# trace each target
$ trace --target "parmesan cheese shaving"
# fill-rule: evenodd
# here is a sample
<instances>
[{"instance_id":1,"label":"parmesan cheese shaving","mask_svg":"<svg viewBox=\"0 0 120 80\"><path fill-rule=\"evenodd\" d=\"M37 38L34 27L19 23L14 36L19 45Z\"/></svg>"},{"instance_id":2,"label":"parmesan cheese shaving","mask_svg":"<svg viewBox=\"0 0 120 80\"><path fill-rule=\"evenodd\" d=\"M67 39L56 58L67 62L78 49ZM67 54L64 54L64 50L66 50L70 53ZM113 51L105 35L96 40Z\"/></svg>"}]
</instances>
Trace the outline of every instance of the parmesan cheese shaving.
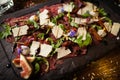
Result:
<instances>
[{"instance_id":1,"label":"parmesan cheese shaving","mask_svg":"<svg viewBox=\"0 0 120 80\"><path fill-rule=\"evenodd\" d=\"M25 26L17 27L12 29L13 35L14 37L19 36L26 35L27 34L27 30L30 28L26 25L23 25Z\"/></svg>"},{"instance_id":2,"label":"parmesan cheese shaving","mask_svg":"<svg viewBox=\"0 0 120 80\"><path fill-rule=\"evenodd\" d=\"M65 49L65 47L61 47L57 49L57 59L59 59L71 53L70 49Z\"/></svg>"},{"instance_id":3,"label":"parmesan cheese shaving","mask_svg":"<svg viewBox=\"0 0 120 80\"><path fill-rule=\"evenodd\" d=\"M68 4L63 4L64 11L68 12L72 12L73 8L74 10L74 5Z\"/></svg>"},{"instance_id":4,"label":"parmesan cheese shaving","mask_svg":"<svg viewBox=\"0 0 120 80\"><path fill-rule=\"evenodd\" d=\"M79 29L78 27L77 35L78 33L78 37L82 36L82 40L86 40L86 36L87 32L85 27L80 27Z\"/></svg>"},{"instance_id":5,"label":"parmesan cheese shaving","mask_svg":"<svg viewBox=\"0 0 120 80\"><path fill-rule=\"evenodd\" d=\"M40 25L47 25L50 20L48 19L49 17L48 13L50 12L46 9L44 11L39 14Z\"/></svg>"},{"instance_id":6,"label":"parmesan cheese shaving","mask_svg":"<svg viewBox=\"0 0 120 80\"><path fill-rule=\"evenodd\" d=\"M116 36L117 36L118 33L120 28L120 24L115 22L115 24L114 22L111 30L111 33Z\"/></svg>"},{"instance_id":7,"label":"parmesan cheese shaving","mask_svg":"<svg viewBox=\"0 0 120 80\"><path fill-rule=\"evenodd\" d=\"M107 33L103 30L98 30L98 32L97 32L99 36L104 37L105 37Z\"/></svg>"},{"instance_id":8,"label":"parmesan cheese shaving","mask_svg":"<svg viewBox=\"0 0 120 80\"><path fill-rule=\"evenodd\" d=\"M34 41L33 41L31 46L30 49L30 55L35 55L37 50L40 46L40 42Z\"/></svg>"},{"instance_id":9,"label":"parmesan cheese shaving","mask_svg":"<svg viewBox=\"0 0 120 80\"><path fill-rule=\"evenodd\" d=\"M86 5L83 9L82 7L81 15L87 12L87 11L91 12L89 11L93 11L93 4L89 2L86 2Z\"/></svg>"},{"instance_id":10,"label":"parmesan cheese shaving","mask_svg":"<svg viewBox=\"0 0 120 80\"><path fill-rule=\"evenodd\" d=\"M110 32L112 27L110 24L111 23L105 22L104 25L108 32Z\"/></svg>"},{"instance_id":11,"label":"parmesan cheese shaving","mask_svg":"<svg viewBox=\"0 0 120 80\"><path fill-rule=\"evenodd\" d=\"M52 50L52 46L47 44L41 44L40 53L38 54L44 57L47 57Z\"/></svg>"},{"instance_id":12,"label":"parmesan cheese shaving","mask_svg":"<svg viewBox=\"0 0 120 80\"><path fill-rule=\"evenodd\" d=\"M54 26L52 29L52 31L53 35L57 38L60 38L63 34L63 30L58 26Z\"/></svg>"}]
</instances>

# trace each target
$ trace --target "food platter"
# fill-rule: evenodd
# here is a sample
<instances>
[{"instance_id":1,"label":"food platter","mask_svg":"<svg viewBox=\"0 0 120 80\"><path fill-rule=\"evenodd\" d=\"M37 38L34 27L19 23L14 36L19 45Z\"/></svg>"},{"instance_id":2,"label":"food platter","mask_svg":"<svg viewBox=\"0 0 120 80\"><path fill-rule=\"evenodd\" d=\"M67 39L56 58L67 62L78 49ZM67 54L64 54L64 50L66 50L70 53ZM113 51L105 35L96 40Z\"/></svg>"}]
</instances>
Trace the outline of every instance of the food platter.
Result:
<instances>
[{"instance_id":1,"label":"food platter","mask_svg":"<svg viewBox=\"0 0 120 80\"><path fill-rule=\"evenodd\" d=\"M115 38L117 37L114 37L110 38L106 38L106 42L104 43L105 42L98 44L100 45L96 45L89 48L87 54L85 55L75 57L69 58L64 59L63 63L55 66L58 67L54 70L52 70L48 72L42 76L41 75L40 80L47 80L45 79L49 80L47 79L51 80L58 79L62 77L64 77L64 75L69 74L75 71L80 68L81 69L87 64L94 60L96 60L105 55L107 55L107 51L108 52L112 50L120 45L120 40L118 39ZM111 18L114 22L115 21L119 22L120 20L119 18L120 16L116 13L111 10L111 7L106 6L105 7L106 3L101 1L96 3L99 4L102 8L102 5L109 14L110 12ZM15 13L13 13L9 15L9 14L5 16L1 16L4 18L0 18L1 20L2 21L7 18L12 17L17 17L33 12L35 12L38 7L35 10L33 7L33 10L28 8L29 9L19 11ZM10 60L10 57L12 54L12 48L10 51L8 50L11 46L11 45L7 43L3 40L1 40L1 44L4 49L3 49L7 55ZM18 75L20 74L17 71L19 70L15 70ZM15 15L19 13L20 13L22 14L19 15ZM8 55L9 52L11 52L11 55L10 54ZM118 35L119 38L120 34L120 32ZM23 12L26 11L26 13ZM8 44L8 46L5 45ZM54 2L53 0L52 2ZM115 15L112 15L113 14Z\"/></svg>"}]
</instances>

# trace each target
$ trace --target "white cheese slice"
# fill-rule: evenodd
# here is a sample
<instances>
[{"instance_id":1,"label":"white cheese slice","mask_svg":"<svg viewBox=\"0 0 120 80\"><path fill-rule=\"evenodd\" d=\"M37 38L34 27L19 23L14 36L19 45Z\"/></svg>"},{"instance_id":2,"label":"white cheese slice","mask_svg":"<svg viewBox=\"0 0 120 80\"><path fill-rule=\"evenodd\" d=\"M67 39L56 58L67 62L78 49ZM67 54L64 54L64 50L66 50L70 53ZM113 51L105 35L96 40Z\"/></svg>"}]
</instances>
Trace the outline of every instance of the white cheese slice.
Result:
<instances>
[{"instance_id":1,"label":"white cheese slice","mask_svg":"<svg viewBox=\"0 0 120 80\"><path fill-rule=\"evenodd\" d=\"M27 33L27 30L30 28L26 25L25 25L21 27L20 28L19 36L24 35L28 34Z\"/></svg>"},{"instance_id":2,"label":"white cheese slice","mask_svg":"<svg viewBox=\"0 0 120 80\"><path fill-rule=\"evenodd\" d=\"M45 19L49 18L49 14L48 16L49 11L47 9L43 9L45 10L39 14L40 19Z\"/></svg>"},{"instance_id":3,"label":"white cheese slice","mask_svg":"<svg viewBox=\"0 0 120 80\"><path fill-rule=\"evenodd\" d=\"M90 14L95 17L98 17L99 13L94 11L90 11Z\"/></svg>"},{"instance_id":4,"label":"white cheese slice","mask_svg":"<svg viewBox=\"0 0 120 80\"><path fill-rule=\"evenodd\" d=\"M63 4L64 11L68 12L72 12L72 10L73 10L75 6L70 4Z\"/></svg>"},{"instance_id":5,"label":"white cheese slice","mask_svg":"<svg viewBox=\"0 0 120 80\"><path fill-rule=\"evenodd\" d=\"M35 55L37 50L40 46L40 42L34 41L33 41L31 46L30 49L30 55L36 56Z\"/></svg>"},{"instance_id":6,"label":"white cheese slice","mask_svg":"<svg viewBox=\"0 0 120 80\"><path fill-rule=\"evenodd\" d=\"M56 25L54 23L49 21L48 26L52 27Z\"/></svg>"},{"instance_id":7,"label":"white cheese slice","mask_svg":"<svg viewBox=\"0 0 120 80\"><path fill-rule=\"evenodd\" d=\"M89 23L91 23L99 21L99 19L97 18L92 18Z\"/></svg>"},{"instance_id":8,"label":"white cheese slice","mask_svg":"<svg viewBox=\"0 0 120 80\"><path fill-rule=\"evenodd\" d=\"M61 47L56 50L57 52L57 59L59 59L71 53L70 49L65 49L65 47Z\"/></svg>"},{"instance_id":9,"label":"white cheese slice","mask_svg":"<svg viewBox=\"0 0 120 80\"><path fill-rule=\"evenodd\" d=\"M51 19L41 19L40 21L40 25L48 25L50 20Z\"/></svg>"},{"instance_id":10,"label":"white cheese slice","mask_svg":"<svg viewBox=\"0 0 120 80\"><path fill-rule=\"evenodd\" d=\"M87 19L75 17L76 18L72 18L72 22L74 22L78 24L84 24L82 25L86 24L87 20Z\"/></svg>"},{"instance_id":11,"label":"white cheese slice","mask_svg":"<svg viewBox=\"0 0 120 80\"><path fill-rule=\"evenodd\" d=\"M79 9L77 13L79 15L83 14L82 13L82 9Z\"/></svg>"},{"instance_id":12,"label":"white cheese slice","mask_svg":"<svg viewBox=\"0 0 120 80\"><path fill-rule=\"evenodd\" d=\"M81 19L76 17L75 19L75 23L80 24L81 23Z\"/></svg>"},{"instance_id":13,"label":"white cheese slice","mask_svg":"<svg viewBox=\"0 0 120 80\"><path fill-rule=\"evenodd\" d=\"M56 38L60 38L63 34L63 30L58 26L54 26L52 29L52 32L55 37Z\"/></svg>"},{"instance_id":14,"label":"white cheese slice","mask_svg":"<svg viewBox=\"0 0 120 80\"><path fill-rule=\"evenodd\" d=\"M40 55L44 57L47 57L52 50L52 46L48 44L41 44L39 56Z\"/></svg>"},{"instance_id":15,"label":"white cheese slice","mask_svg":"<svg viewBox=\"0 0 120 80\"><path fill-rule=\"evenodd\" d=\"M25 26L17 27L12 29L13 35L14 37L19 36L26 35L27 34L27 30L30 28L26 25L23 25Z\"/></svg>"},{"instance_id":16,"label":"white cheese slice","mask_svg":"<svg viewBox=\"0 0 120 80\"><path fill-rule=\"evenodd\" d=\"M44 25L48 24L49 20L48 18L49 18L48 12L49 14L49 12L46 8L44 11L39 14L39 17L40 25Z\"/></svg>"},{"instance_id":17,"label":"white cheese slice","mask_svg":"<svg viewBox=\"0 0 120 80\"><path fill-rule=\"evenodd\" d=\"M87 12L85 11L89 11L91 15L96 16L98 15L98 12L95 12L95 11L97 7L98 6L96 6L89 2L85 2L86 6L78 10L77 14L79 15L83 15L83 14Z\"/></svg>"},{"instance_id":18,"label":"white cheese slice","mask_svg":"<svg viewBox=\"0 0 120 80\"><path fill-rule=\"evenodd\" d=\"M88 19L85 19L81 18L80 23L80 24L84 24L82 25L86 24L87 20Z\"/></svg>"},{"instance_id":19,"label":"white cheese slice","mask_svg":"<svg viewBox=\"0 0 120 80\"><path fill-rule=\"evenodd\" d=\"M90 23L98 22L100 20L97 18L91 18L90 21L87 22L87 24L92 24Z\"/></svg>"},{"instance_id":20,"label":"white cheese slice","mask_svg":"<svg viewBox=\"0 0 120 80\"><path fill-rule=\"evenodd\" d=\"M86 36L87 32L85 27L82 27L78 28L77 34L79 39L80 36L84 36L82 38L82 40L86 40Z\"/></svg>"},{"instance_id":21,"label":"white cheese slice","mask_svg":"<svg viewBox=\"0 0 120 80\"><path fill-rule=\"evenodd\" d=\"M13 28L12 31L14 37L19 36L19 34L20 28L18 26L17 28Z\"/></svg>"},{"instance_id":22,"label":"white cheese slice","mask_svg":"<svg viewBox=\"0 0 120 80\"><path fill-rule=\"evenodd\" d=\"M112 30L111 28L111 33L116 36L117 36L118 33L120 28L120 23L115 23L117 22L113 23Z\"/></svg>"},{"instance_id":23,"label":"white cheese slice","mask_svg":"<svg viewBox=\"0 0 120 80\"><path fill-rule=\"evenodd\" d=\"M99 36L104 37L105 37L107 33L103 30L101 29L102 30L98 30L98 32L97 32Z\"/></svg>"},{"instance_id":24,"label":"white cheese slice","mask_svg":"<svg viewBox=\"0 0 120 80\"><path fill-rule=\"evenodd\" d=\"M86 2L86 6L83 8L82 9L81 15L82 14L83 14L87 12L87 11L91 12L89 11L93 11L93 4L89 2Z\"/></svg>"},{"instance_id":25,"label":"white cheese slice","mask_svg":"<svg viewBox=\"0 0 120 80\"><path fill-rule=\"evenodd\" d=\"M110 32L112 28L113 27L109 24L111 23L105 22L104 25L108 32Z\"/></svg>"}]
</instances>

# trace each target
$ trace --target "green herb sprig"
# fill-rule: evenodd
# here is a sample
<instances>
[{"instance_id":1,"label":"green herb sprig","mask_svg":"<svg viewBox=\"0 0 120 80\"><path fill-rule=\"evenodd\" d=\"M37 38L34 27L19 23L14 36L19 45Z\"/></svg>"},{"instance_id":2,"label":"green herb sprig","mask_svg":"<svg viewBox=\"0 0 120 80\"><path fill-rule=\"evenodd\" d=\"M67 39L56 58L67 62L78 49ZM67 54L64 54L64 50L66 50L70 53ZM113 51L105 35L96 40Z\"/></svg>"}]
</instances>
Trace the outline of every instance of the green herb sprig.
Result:
<instances>
[{"instance_id":1,"label":"green herb sprig","mask_svg":"<svg viewBox=\"0 0 120 80\"><path fill-rule=\"evenodd\" d=\"M2 39L6 38L10 35L12 35L11 28L9 25L5 24L3 25L2 26L4 30L0 32L0 39Z\"/></svg>"},{"instance_id":2,"label":"green herb sprig","mask_svg":"<svg viewBox=\"0 0 120 80\"><path fill-rule=\"evenodd\" d=\"M65 15L63 14L65 13L61 13L51 19L51 21L55 24L57 24L57 20Z\"/></svg>"},{"instance_id":3,"label":"green herb sprig","mask_svg":"<svg viewBox=\"0 0 120 80\"><path fill-rule=\"evenodd\" d=\"M39 29L40 27L36 21L34 20L28 20L27 23L34 26L36 29Z\"/></svg>"}]
</instances>

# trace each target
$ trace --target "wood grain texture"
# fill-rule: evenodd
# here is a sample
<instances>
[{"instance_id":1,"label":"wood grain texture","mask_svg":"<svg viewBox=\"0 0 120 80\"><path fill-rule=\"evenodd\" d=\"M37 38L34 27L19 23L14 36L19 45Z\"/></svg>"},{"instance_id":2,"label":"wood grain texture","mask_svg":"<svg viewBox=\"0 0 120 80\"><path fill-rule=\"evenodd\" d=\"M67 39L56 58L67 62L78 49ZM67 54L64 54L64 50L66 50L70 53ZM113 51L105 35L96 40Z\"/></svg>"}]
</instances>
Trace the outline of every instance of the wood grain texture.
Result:
<instances>
[{"instance_id":1,"label":"wood grain texture","mask_svg":"<svg viewBox=\"0 0 120 80\"><path fill-rule=\"evenodd\" d=\"M89 64L82 70L77 73L78 79L79 80L92 80L90 79L95 80L120 80L120 45L119 47L107 53L109 54L100 59L91 63L92 64Z\"/></svg>"}]
</instances>

